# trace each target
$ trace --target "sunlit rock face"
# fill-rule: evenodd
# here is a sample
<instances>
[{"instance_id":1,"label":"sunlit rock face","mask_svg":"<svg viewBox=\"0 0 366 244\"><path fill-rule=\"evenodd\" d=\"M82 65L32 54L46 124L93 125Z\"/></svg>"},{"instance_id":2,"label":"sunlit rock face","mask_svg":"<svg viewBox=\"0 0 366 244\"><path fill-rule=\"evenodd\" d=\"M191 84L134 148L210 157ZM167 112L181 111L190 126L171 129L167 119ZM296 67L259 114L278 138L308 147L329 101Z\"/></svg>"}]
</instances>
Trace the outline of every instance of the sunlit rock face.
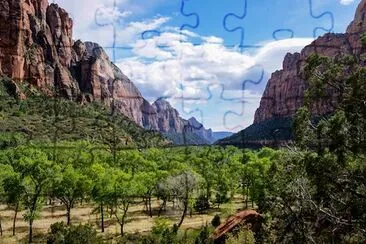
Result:
<instances>
[{"instance_id":1,"label":"sunlit rock face","mask_svg":"<svg viewBox=\"0 0 366 244\"><path fill-rule=\"evenodd\" d=\"M304 93L308 84L303 78L303 70L305 61L311 54L316 53L323 56L334 57L341 55L350 55L354 54L359 55L365 51L360 42L360 35L366 31L366 23L365 19L366 11L366 1L362 0L357 9L354 19L348 27L346 33L342 34L337 34L329 33L317 39L309 45L304 48L300 53L288 54L285 56L282 69L274 72L268 82L260 103L260 107L256 110L254 123L258 123L278 117L293 117L296 111L303 105L304 99ZM329 97L313 105L311 113L314 115L322 115L331 112L334 106L335 99L334 92L329 91Z\"/></svg>"},{"instance_id":2,"label":"sunlit rock face","mask_svg":"<svg viewBox=\"0 0 366 244\"><path fill-rule=\"evenodd\" d=\"M112 63L104 50L98 44L90 42L74 41L72 35L73 22L68 13L56 4L49 4L47 0L3 0L0 4L0 75L5 75L19 82L26 82L38 88L50 96L61 96L71 100L86 103L97 101L109 107L113 107L115 111L123 114L142 127L163 132L169 132L182 133L189 122L179 117L179 113L165 101L159 100L152 105L144 99L140 92L130 79L116 66ZM190 130L205 135L205 129L201 126L196 130Z\"/></svg>"}]
</instances>

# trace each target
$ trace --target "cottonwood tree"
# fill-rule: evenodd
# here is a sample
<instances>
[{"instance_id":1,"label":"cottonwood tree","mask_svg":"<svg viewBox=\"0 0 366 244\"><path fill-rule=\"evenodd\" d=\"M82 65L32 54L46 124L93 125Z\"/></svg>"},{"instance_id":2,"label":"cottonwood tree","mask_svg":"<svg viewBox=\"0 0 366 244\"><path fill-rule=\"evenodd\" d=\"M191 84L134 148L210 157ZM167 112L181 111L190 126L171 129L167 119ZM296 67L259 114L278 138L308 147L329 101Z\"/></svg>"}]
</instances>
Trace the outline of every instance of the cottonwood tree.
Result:
<instances>
[{"instance_id":1,"label":"cottonwood tree","mask_svg":"<svg viewBox=\"0 0 366 244\"><path fill-rule=\"evenodd\" d=\"M185 171L180 174L175 176L169 176L166 181L165 183L169 188L170 191L173 196L176 196L183 205L183 210L179 223L177 224L178 228L181 226L187 213L189 204L191 200L191 199L194 195L194 191L196 190L199 182L197 176L193 173L189 171Z\"/></svg>"},{"instance_id":2,"label":"cottonwood tree","mask_svg":"<svg viewBox=\"0 0 366 244\"><path fill-rule=\"evenodd\" d=\"M1 202L5 202L7 201L7 197L5 185L4 183L6 182L7 178L12 177L17 174L14 171L12 166L10 165L4 164L0 164L0 200ZM0 214L0 233L1 237L3 234L2 221L2 217ZM5 162L7 161L6 157L5 157L1 159ZM5 198L3 197L4 195L5 197ZM5 156L4 154L3 156Z\"/></svg>"},{"instance_id":3,"label":"cottonwood tree","mask_svg":"<svg viewBox=\"0 0 366 244\"><path fill-rule=\"evenodd\" d=\"M124 172L118 169L114 169L110 176L113 181L113 186L108 194L108 204L111 208L112 212L116 218L117 221L120 226L120 232L123 237L124 234L124 227L126 220L129 208L134 202L135 197L142 193L143 188L141 182L137 179L133 178L130 174Z\"/></svg>"},{"instance_id":4,"label":"cottonwood tree","mask_svg":"<svg viewBox=\"0 0 366 244\"><path fill-rule=\"evenodd\" d=\"M83 174L79 171L74 169L72 165L67 165L55 178L52 185L51 192L52 196L60 200L62 204L66 207L67 215L67 225L70 225L71 221L71 209L73 208L76 201L84 198L89 192L92 186L92 182L87 176Z\"/></svg>"},{"instance_id":5,"label":"cottonwood tree","mask_svg":"<svg viewBox=\"0 0 366 244\"><path fill-rule=\"evenodd\" d=\"M98 210L101 215L101 231L104 232L104 208L107 204L109 199L109 195L111 191L112 193L114 182L115 184L114 179L115 178L111 177L114 170L107 166L98 163L94 163L91 167L89 178L93 179L93 184L91 192L91 195L93 199L98 205Z\"/></svg>"},{"instance_id":6,"label":"cottonwood tree","mask_svg":"<svg viewBox=\"0 0 366 244\"><path fill-rule=\"evenodd\" d=\"M20 176L20 175L16 173L11 175L10 175L4 180L3 184L5 192L6 202L8 206L14 210L13 224L12 229L12 235L15 236L16 230L16 221L18 213L21 210L23 198L24 198L25 188L23 184L23 180Z\"/></svg>"},{"instance_id":7,"label":"cottonwood tree","mask_svg":"<svg viewBox=\"0 0 366 244\"><path fill-rule=\"evenodd\" d=\"M49 160L46 153L39 149L23 147L18 147L15 152L14 162L14 169L20 173L24 177L23 181L24 189L24 205L26 212L24 215L25 220L28 221L29 227L29 242L31 243L33 239L33 221L39 217L39 211L40 211L44 201L44 196L48 189L53 176L56 175L59 169L53 162Z\"/></svg>"}]
</instances>

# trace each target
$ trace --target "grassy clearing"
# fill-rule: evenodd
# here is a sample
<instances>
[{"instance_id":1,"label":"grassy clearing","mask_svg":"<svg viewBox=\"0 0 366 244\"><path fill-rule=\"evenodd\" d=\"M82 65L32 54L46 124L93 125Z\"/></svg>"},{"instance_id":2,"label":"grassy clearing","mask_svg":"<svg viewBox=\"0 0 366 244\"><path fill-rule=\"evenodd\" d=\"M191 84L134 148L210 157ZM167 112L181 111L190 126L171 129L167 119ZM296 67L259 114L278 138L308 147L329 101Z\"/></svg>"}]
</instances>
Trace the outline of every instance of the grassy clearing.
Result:
<instances>
[{"instance_id":1,"label":"grassy clearing","mask_svg":"<svg viewBox=\"0 0 366 244\"><path fill-rule=\"evenodd\" d=\"M101 233L100 224L100 213L93 213L94 206L91 204L77 205L71 212L71 224L87 223L90 224L107 239L113 242L113 238L119 235L119 226L114 217L106 211L104 215L105 219L105 232ZM219 208L213 208L202 214L188 212L181 229L197 229L206 224L210 224L212 219L215 214L219 214L223 220L233 213L244 208L243 197L236 196L231 203L223 204ZM26 243L28 234L28 223L24 221L23 216L24 212L19 212L16 224L16 236L12 237L12 224L14 212L4 205L0 205L0 212L2 219L3 235L0 239L0 243ZM51 224L62 221L66 222L66 210L64 206L57 204L51 205L45 205L41 212L40 218L34 221L34 232L35 234L34 243L44 243L46 234ZM157 216L150 217L145 213L143 204L136 204L129 209L128 218L125 228L126 233L137 233L149 232L153 226L154 220ZM168 203L166 212L162 212L162 217L169 219L172 225L179 221L182 212L178 205L173 208L173 203ZM154 210L158 210L159 202L157 199L153 199L153 203Z\"/></svg>"}]
</instances>

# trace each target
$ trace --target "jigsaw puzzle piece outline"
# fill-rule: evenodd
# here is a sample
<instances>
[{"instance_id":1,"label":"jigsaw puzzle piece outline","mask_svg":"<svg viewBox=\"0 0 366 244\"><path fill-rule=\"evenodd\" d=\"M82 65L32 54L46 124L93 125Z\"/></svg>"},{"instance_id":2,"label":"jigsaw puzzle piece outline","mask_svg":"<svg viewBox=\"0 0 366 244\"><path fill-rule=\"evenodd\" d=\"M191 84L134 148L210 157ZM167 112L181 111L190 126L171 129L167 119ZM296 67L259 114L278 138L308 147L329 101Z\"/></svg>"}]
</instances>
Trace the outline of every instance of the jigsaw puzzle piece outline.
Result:
<instances>
[{"instance_id":1,"label":"jigsaw puzzle piece outline","mask_svg":"<svg viewBox=\"0 0 366 244\"><path fill-rule=\"evenodd\" d=\"M240 36L239 41L237 46L240 48L241 52L246 48L261 48L263 45L248 44L244 44L246 32L246 29L243 24L238 24L233 27L230 27L229 20L231 18L236 19L235 23L241 23L247 18L248 12L248 0L242 0L242 5L243 11L238 13L232 12L227 13L224 17L222 24L224 29L229 33L234 33L240 31ZM308 13L311 18L318 20L322 19L324 17L328 16L330 23L330 27L328 28L317 26L314 27L312 32L314 38L317 37L316 33L320 30L327 32L331 32L334 28L334 16L331 11L327 11L323 12L318 15L314 14L313 5L313 0L307 0L308 2L309 11ZM293 38L296 36L296 32L292 29L288 28L273 29L272 36L273 40L277 41L283 39L279 37L279 33L285 33L289 34L286 38Z\"/></svg>"},{"instance_id":2,"label":"jigsaw puzzle piece outline","mask_svg":"<svg viewBox=\"0 0 366 244\"><path fill-rule=\"evenodd\" d=\"M236 130L240 128L244 129L242 125L238 125L233 127L229 127L228 125L227 118L229 115L233 115L237 116L242 117L245 115L245 106L247 98L245 96L245 91L247 90L246 88L249 83L256 85L260 84L263 80L265 75L264 68L260 65L256 65L251 68L253 68L260 67L261 69L259 78L256 80L249 79L245 79L241 84L242 88L241 89L242 96L234 98L226 98L224 95L225 90L225 86L223 84L220 95L220 99L224 101L237 102L241 103L241 110L239 113L235 111L230 110L225 112L224 116L223 117L223 124L225 128L231 131Z\"/></svg>"}]
</instances>

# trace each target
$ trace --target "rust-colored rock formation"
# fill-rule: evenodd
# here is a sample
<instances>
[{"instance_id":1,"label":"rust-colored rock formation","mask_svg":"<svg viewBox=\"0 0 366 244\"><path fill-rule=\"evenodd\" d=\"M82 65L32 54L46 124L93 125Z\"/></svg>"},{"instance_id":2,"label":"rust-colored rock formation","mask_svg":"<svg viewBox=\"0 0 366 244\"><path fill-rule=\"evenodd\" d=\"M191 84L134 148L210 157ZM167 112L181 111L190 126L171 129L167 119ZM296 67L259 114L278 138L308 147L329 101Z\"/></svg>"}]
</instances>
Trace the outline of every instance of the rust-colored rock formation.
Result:
<instances>
[{"instance_id":1,"label":"rust-colored rock formation","mask_svg":"<svg viewBox=\"0 0 366 244\"><path fill-rule=\"evenodd\" d=\"M213 233L212 237L215 241L215 243L226 243L224 242L225 238L225 235L232 232L238 228L240 228L244 226L246 226L250 229L255 232L259 230L260 227L263 220L263 218L259 213L254 210L246 210L238 213L230 217L223 223L216 228Z\"/></svg>"},{"instance_id":2,"label":"rust-colored rock formation","mask_svg":"<svg viewBox=\"0 0 366 244\"><path fill-rule=\"evenodd\" d=\"M342 34L329 33L317 39L307 46L299 53L289 53L285 56L282 69L273 73L267 84L260 102L260 105L255 114L254 123L250 126L238 133L218 141L217 144L226 145L236 145L241 147L258 148L265 146L278 147L288 145L293 136L291 128L292 124L292 120L297 110L304 105L304 94L308 86L304 73L304 68L306 64L306 60L310 55L315 53L321 56L325 56L335 58L341 55L346 55L365 56L366 48L361 45L361 35L366 32L366 0L362 0L357 8L354 19L348 27L346 33ZM331 113L337 105L337 92L329 86L325 92L327 98L311 103L311 112L314 117Z\"/></svg>"},{"instance_id":3,"label":"rust-colored rock formation","mask_svg":"<svg viewBox=\"0 0 366 244\"><path fill-rule=\"evenodd\" d=\"M153 130L159 130L163 132L172 132L181 133L188 122L179 117L178 112L170 106L163 105L158 101L153 105L145 100L135 85L111 62L103 49L98 44L72 40L72 34L73 22L67 12L56 4L49 4L47 0L2 0L0 4L0 76L5 75L19 82L26 82L38 88L50 96L60 96L83 103L96 101L113 108L118 112L123 114L141 126ZM24 94L18 94L24 98Z\"/></svg>"},{"instance_id":4,"label":"rust-colored rock formation","mask_svg":"<svg viewBox=\"0 0 366 244\"><path fill-rule=\"evenodd\" d=\"M362 47L360 41L360 35L366 31L366 23L365 19L366 9L366 0L362 0L357 9L354 19L348 27L345 34L337 34L329 33L317 39L309 45L304 48L300 53L288 54L284 58L282 70L274 72L268 82L258 109L255 114L254 124L278 117L293 117L296 111L303 105L304 99L304 92L307 87L307 82L303 80L302 70L306 60L313 52L323 56L334 57L341 54L352 55L359 55L365 51ZM334 99L331 94L328 98L314 105L311 111L313 115L321 115L332 112Z\"/></svg>"}]
</instances>

